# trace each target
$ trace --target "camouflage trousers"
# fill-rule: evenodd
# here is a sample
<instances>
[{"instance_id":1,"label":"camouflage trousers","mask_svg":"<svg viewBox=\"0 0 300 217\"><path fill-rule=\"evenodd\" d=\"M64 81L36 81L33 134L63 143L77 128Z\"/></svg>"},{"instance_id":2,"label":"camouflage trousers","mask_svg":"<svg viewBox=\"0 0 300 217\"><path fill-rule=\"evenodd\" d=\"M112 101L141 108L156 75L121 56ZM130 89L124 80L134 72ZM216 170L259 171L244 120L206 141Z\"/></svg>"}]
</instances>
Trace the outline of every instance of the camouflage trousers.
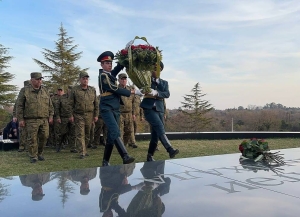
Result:
<instances>
[{"instance_id":1,"label":"camouflage trousers","mask_svg":"<svg viewBox=\"0 0 300 217\"><path fill-rule=\"evenodd\" d=\"M129 142L130 146L132 144L134 144L136 143L135 136L136 132L137 134L137 117L136 120L133 121L133 130L130 137Z\"/></svg>"},{"instance_id":2,"label":"camouflage trousers","mask_svg":"<svg viewBox=\"0 0 300 217\"><path fill-rule=\"evenodd\" d=\"M128 113L121 113L120 118L120 131L121 137L123 140L125 146L129 144L129 141L132 136L133 128L133 122L132 113L130 112Z\"/></svg>"},{"instance_id":3,"label":"camouflage trousers","mask_svg":"<svg viewBox=\"0 0 300 217\"><path fill-rule=\"evenodd\" d=\"M37 159L38 156L42 156L43 154L44 148L46 144L49 134L49 127L48 118L42 118L38 119L26 119L25 122L27 134L26 139L28 147L28 152L30 157L33 158Z\"/></svg>"},{"instance_id":4,"label":"camouflage trousers","mask_svg":"<svg viewBox=\"0 0 300 217\"><path fill-rule=\"evenodd\" d=\"M100 117L99 117L97 122L95 124L94 132L93 143L91 144L96 145L100 145L100 140L101 134L103 135L103 139L104 143L106 143L107 137L107 129L105 124L102 118Z\"/></svg>"},{"instance_id":5,"label":"camouflage trousers","mask_svg":"<svg viewBox=\"0 0 300 217\"><path fill-rule=\"evenodd\" d=\"M56 129L55 129L57 137L57 144L55 144L59 147L61 147L63 143L67 141L67 137L69 133L70 129L71 122L70 124L69 119L69 118L62 117L61 119L61 123L57 123L56 125Z\"/></svg>"},{"instance_id":6,"label":"camouflage trousers","mask_svg":"<svg viewBox=\"0 0 300 217\"><path fill-rule=\"evenodd\" d=\"M86 113L82 115L80 114L74 114L75 132L76 139L75 140L75 144L79 149L79 151L81 155L85 155L87 153L86 150L88 143L89 145L90 138L90 134L93 121L93 114L91 111L90 113Z\"/></svg>"},{"instance_id":7,"label":"camouflage trousers","mask_svg":"<svg viewBox=\"0 0 300 217\"><path fill-rule=\"evenodd\" d=\"M48 144L53 147L55 147L57 145L59 137L60 132L59 129L59 123L58 123L55 121L54 120L52 125L49 125L49 131Z\"/></svg>"},{"instance_id":8,"label":"camouflage trousers","mask_svg":"<svg viewBox=\"0 0 300 217\"><path fill-rule=\"evenodd\" d=\"M67 136L68 147L72 150L75 150L77 148L76 145L75 127L75 123L73 123L69 122L69 130Z\"/></svg>"},{"instance_id":9,"label":"camouflage trousers","mask_svg":"<svg viewBox=\"0 0 300 217\"><path fill-rule=\"evenodd\" d=\"M27 135L26 130L26 126L21 128L19 128L19 149L22 150L27 148L26 145L26 141L27 143L26 138Z\"/></svg>"}]
</instances>

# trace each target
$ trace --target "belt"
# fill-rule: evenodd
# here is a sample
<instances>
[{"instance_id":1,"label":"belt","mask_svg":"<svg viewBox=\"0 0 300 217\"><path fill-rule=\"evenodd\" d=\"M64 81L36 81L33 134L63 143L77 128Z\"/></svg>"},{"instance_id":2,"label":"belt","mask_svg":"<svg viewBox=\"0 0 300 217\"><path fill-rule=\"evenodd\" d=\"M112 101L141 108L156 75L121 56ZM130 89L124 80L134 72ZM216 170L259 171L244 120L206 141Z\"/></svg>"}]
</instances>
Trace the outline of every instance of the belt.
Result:
<instances>
[{"instance_id":1,"label":"belt","mask_svg":"<svg viewBox=\"0 0 300 217\"><path fill-rule=\"evenodd\" d=\"M144 95L144 98L151 98L159 100L164 100L161 98L157 98L156 96L148 95Z\"/></svg>"},{"instance_id":2,"label":"belt","mask_svg":"<svg viewBox=\"0 0 300 217\"><path fill-rule=\"evenodd\" d=\"M99 95L102 97L109 96L113 94L114 93L109 92L105 92Z\"/></svg>"},{"instance_id":3,"label":"belt","mask_svg":"<svg viewBox=\"0 0 300 217\"><path fill-rule=\"evenodd\" d=\"M113 189L112 188L106 187L102 187L105 191L109 191Z\"/></svg>"}]
</instances>

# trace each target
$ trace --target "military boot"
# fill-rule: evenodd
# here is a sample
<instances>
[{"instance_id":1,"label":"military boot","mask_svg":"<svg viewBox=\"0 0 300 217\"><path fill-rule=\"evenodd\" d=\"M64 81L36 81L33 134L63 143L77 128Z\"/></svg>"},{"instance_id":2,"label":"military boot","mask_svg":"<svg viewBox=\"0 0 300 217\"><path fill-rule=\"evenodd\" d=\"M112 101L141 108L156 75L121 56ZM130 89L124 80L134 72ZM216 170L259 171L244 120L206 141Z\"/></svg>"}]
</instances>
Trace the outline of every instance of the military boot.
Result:
<instances>
[{"instance_id":1,"label":"military boot","mask_svg":"<svg viewBox=\"0 0 300 217\"><path fill-rule=\"evenodd\" d=\"M155 161L153 157L154 154L156 150L158 144L157 141L153 141L151 140L149 144L148 152L146 160L149 161Z\"/></svg>"},{"instance_id":2,"label":"military boot","mask_svg":"<svg viewBox=\"0 0 300 217\"><path fill-rule=\"evenodd\" d=\"M171 145L166 135L164 134L160 136L159 135L159 140L160 140L162 144L169 154L170 159L171 158L174 158L176 154L177 155L179 152L179 150L178 149L174 149Z\"/></svg>"},{"instance_id":3,"label":"military boot","mask_svg":"<svg viewBox=\"0 0 300 217\"><path fill-rule=\"evenodd\" d=\"M110 166L109 162L111 154L113 149L113 145L109 145L105 146L105 148L103 157L102 166Z\"/></svg>"},{"instance_id":4,"label":"military boot","mask_svg":"<svg viewBox=\"0 0 300 217\"><path fill-rule=\"evenodd\" d=\"M146 160L148 161L146 162L150 162L155 161L152 154L148 153L147 156Z\"/></svg>"},{"instance_id":5,"label":"military boot","mask_svg":"<svg viewBox=\"0 0 300 217\"><path fill-rule=\"evenodd\" d=\"M123 160L123 164L129 164L133 162L134 162L135 158L132 157L128 155L127 151L121 138L119 137L115 140L115 144L118 151L120 155Z\"/></svg>"}]
</instances>

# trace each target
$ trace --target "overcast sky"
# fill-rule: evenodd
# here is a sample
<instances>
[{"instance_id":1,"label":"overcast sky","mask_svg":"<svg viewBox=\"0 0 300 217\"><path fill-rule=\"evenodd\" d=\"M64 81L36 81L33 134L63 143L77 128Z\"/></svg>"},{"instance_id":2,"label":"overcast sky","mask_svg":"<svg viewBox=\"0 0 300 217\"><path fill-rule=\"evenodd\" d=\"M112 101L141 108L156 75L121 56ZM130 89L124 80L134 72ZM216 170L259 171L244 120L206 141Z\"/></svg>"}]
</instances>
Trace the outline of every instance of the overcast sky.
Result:
<instances>
[{"instance_id":1,"label":"overcast sky","mask_svg":"<svg viewBox=\"0 0 300 217\"><path fill-rule=\"evenodd\" d=\"M75 44L79 44L78 51L83 51L82 57L77 63L83 68L90 67L89 73L91 78L90 85L97 87L97 80L99 64L96 60L99 54L109 49L115 53L122 48L136 36L145 36L152 45L157 46L162 50L165 68L160 77L168 80L171 95L167 102L167 107L171 109L180 107L183 95L188 94L194 85L199 82L207 100L217 109L223 109L241 106L256 105L261 106L271 102L280 103L286 106L300 107L300 99L300 0L190 0L182 1L160 0L142 1L138 0L118 1L87 0L81 1L77 0L1 0L0 5L0 43L6 47L11 48L10 53L14 58L10 63L9 71L17 76L14 81L20 88L25 80L29 79L30 72L41 70L32 58L43 60L41 53L42 48L54 49L54 41L57 40L58 29L62 21L69 35L74 37Z\"/></svg>"}]
</instances>

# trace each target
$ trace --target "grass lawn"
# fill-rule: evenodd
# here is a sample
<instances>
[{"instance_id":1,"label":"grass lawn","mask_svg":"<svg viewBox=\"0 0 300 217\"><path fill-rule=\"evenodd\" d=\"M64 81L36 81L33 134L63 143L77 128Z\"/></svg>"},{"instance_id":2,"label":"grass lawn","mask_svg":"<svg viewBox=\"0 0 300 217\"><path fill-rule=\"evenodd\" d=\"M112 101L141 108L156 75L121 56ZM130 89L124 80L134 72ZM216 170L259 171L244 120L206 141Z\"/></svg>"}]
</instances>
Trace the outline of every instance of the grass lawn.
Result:
<instances>
[{"instance_id":1,"label":"grass lawn","mask_svg":"<svg viewBox=\"0 0 300 217\"><path fill-rule=\"evenodd\" d=\"M27 153L23 152L20 153L15 150L11 151L0 151L0 177L11 176L26 174L45 172L69 170L74 169L81 168L100 167L103 155L104 147L102 146L95 149L87 149L90 156L83 159L79 159L79 154L70 153L68 149L63 150L59 153L56 153L54 149L50 148L46 148L44 155L46 161L40 161L34 164L31 164ZM174 140L170 142L174 148L178 148L181 152L175 157L180 158L214 155L235 153L239 153L238 146L242 140ZM277 149L295 148L300 147L300 138L286 138L284 139L268 139L269 145L272 150ZM129 154L135 157L137 162L143 162L146 158L149 141L139 141L137 149L128 148ZM159 151L156 152L154 158L157 160L169 159L168 154L160 143L159 145ZM115 147L110 161L111 165L120 164L122 163L121 159Z\"/></svg>"}]
</instances>

